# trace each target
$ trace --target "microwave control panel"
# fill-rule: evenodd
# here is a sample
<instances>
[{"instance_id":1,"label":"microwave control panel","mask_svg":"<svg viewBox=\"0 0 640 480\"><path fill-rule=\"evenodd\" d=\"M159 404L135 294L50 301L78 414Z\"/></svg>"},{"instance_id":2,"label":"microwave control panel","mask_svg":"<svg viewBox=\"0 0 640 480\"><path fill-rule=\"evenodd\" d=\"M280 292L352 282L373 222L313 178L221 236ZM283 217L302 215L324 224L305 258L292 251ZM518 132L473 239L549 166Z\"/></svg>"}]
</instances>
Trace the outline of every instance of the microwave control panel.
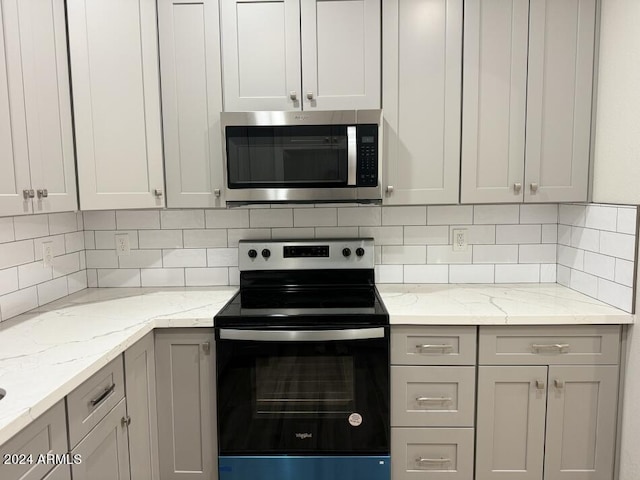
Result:
<instances>
[{"instance_id":1,"label":"microwave control panel","mask_svg":"<svg viewBox=\"0 0 640 480\"><path fill-rule=\"evenodd\" d=\"M358 157L357 158L357 186L361 186L365 187L372 186L374 187L378 185L378 160L379 156L378 147L378 125L358 125L357 130Z\"/></svg>"}]
</instances>

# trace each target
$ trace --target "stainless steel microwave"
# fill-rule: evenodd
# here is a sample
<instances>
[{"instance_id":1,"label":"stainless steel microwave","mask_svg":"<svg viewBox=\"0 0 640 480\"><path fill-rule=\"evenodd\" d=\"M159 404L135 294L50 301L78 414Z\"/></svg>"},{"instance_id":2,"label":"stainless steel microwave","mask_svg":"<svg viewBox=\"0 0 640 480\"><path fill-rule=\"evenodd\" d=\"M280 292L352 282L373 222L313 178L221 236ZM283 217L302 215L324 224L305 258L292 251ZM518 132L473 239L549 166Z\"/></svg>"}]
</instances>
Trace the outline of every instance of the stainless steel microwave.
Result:
<instances>
[{"instance_id":1,"label":"stainless steel microwave","mask_svg":"<svg viewBox=\"0 0 640 480\"><path fill-rule=\"evenodd\" d=\"M378 110L344 111L288 112L262 112L222 113L221 118L225 157L224 168L227 202L241 204L259 203L334 202L378 203L382 199L380 182L381 134L381 122L382 112Z\"/></svg>"}]
</instances>

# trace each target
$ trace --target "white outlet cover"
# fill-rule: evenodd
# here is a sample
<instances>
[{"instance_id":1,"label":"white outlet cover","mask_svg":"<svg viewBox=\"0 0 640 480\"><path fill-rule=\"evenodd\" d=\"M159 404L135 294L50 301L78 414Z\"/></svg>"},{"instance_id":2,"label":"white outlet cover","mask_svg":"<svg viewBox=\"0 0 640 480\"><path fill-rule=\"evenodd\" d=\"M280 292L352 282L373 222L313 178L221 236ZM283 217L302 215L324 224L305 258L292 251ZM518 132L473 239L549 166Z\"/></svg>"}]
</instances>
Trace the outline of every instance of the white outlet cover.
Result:
<instances>
[{"instance_id":1,"label":"white outlet cover","mask_svg":"<svg viewBox=\"0 0 640 480\"><path fill-rule=\"evenodd\" d=\"M121 256L130 255L130 242L128 232L123 234L119 234L114 236L117 256Z\"/></svg>"},{"instance_id":2,"label":"white outlet cover","mask_svg":"<svg viewBox=\"0 0 640 480\"><path fill-rule=\"evenodd\" d=\"M53 242L42 242L43 256L43 268L47 268L52 266L54 257L53 250Z\"/></svg>"},{"instance_id":3,"label":"white outlet cover","mask_svg":"<svg viewBox=\"0 0 640 480\"><path fill-rule=\"evenodd\" d=\"M467 229L454 229L452 233L452 237L453 251L461 252L462 251L467 251L468 247L467 240Z\"/></svg>"}]
</instances>

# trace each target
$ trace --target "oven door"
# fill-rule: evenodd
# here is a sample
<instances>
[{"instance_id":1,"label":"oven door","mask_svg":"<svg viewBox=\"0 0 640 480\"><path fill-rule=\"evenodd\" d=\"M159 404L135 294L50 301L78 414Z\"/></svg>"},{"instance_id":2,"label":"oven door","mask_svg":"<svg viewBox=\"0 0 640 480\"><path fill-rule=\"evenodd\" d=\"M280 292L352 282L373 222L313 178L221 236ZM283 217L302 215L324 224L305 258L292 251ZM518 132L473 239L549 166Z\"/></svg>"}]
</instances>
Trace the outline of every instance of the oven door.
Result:
<instances>
[{"instance_id":1,"label":"oven door","mask_svg":"<svg viewBox=\"0 0 640 480\"><path fill-rule=\"evenodd\" d=\"M217 381L219 445L221 455L268 455L287 454L342 455L389 454L389 334L388 327L324 330L271 330L217 329Z\"/></svg>"}]
</instances>

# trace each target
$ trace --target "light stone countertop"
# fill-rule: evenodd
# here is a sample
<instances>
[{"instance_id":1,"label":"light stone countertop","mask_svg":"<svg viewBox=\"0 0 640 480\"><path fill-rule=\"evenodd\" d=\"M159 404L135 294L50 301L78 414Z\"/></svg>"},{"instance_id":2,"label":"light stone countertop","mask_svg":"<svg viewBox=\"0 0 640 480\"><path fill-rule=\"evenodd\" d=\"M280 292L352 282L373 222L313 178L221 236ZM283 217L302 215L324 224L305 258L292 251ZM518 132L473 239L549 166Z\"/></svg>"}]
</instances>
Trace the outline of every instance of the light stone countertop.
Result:
<instances>
[{"instance_id":1,"label":"light stone countertop","mask_svg":"<svg viewBox=\"0 0 640 480\"><path fill-rule=\"evenodd\" d=\"M237 290L237 286L211 288L143 288L87 289L0 324L0 388L7 390L7 395L0 403L0 446L154 328L185 327L211 327L215 315ZM391 324L423 325L625 324L634 322L634 316L556 284L529 285L377 285L390 314Z\"/></svg>"}]
</instances>

